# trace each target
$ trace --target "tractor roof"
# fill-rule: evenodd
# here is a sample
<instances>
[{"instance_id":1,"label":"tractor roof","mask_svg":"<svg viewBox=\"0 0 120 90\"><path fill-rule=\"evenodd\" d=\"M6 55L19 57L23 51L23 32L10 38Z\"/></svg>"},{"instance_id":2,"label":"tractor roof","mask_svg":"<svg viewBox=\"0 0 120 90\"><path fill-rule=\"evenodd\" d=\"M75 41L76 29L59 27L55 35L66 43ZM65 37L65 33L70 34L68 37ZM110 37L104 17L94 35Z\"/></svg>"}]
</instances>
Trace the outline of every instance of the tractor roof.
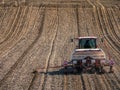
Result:
<instances>
[{"instance_id":1,"label":"tractor roof","mask_svg":"<svg viewBox=\"0 0 120 90\"><path fill-rule=\"evenodd\" d=\"M96 38L98 37L92 36L87 36L83 37L78 37L78 39L90 38L98 39Z\"/></svg>"}]
</instances>

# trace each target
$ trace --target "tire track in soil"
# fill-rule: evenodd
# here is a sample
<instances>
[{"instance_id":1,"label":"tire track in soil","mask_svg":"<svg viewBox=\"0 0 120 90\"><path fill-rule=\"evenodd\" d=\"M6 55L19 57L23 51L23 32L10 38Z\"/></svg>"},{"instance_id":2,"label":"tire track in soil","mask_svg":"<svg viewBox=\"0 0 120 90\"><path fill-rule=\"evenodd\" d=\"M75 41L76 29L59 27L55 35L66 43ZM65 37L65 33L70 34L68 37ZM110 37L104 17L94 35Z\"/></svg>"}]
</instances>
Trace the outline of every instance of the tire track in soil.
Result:
<instances>
[{"instance_id":1,"label":"tire track in soil","mask_svg":"<svg viewBox=\"0 0 120 90\"><path fill-rule=\"evenodd\" d=\"M107 14L109 17L108 16L110 27L111 25L111 31L113 35L114 33L114 37L115 37L117 42L115 42L119 44L117 45L120 45L120 38L116 32L116 30L119 31L120 30L118 26L118 24L115 20L114 15L113 17L114 13L112 13L112 9L110 8L111 9L107 10Z\"/></svg>"},{"instance_id":2,"label":"tire track in soil","mask_svg":"<svg viewBox=\"0 0 120 90\"><path fill-rule=\"evenodd\" d=\"M84 4L83 13L84 11L83 15L84 14L85 25L85 29L87 33L87 36L90 36L89 30L87 22L87 19L85 19L86 17L86 13L87 9L85 3ZM87 1L86 0L86 2L87 2Z\"/></svg>"},{"instance_id":3,"label":"tire track in soil","mask_svg":"<svg viewBox=\"0 0 120 90\"><path fill-rule=\"evenodd\" d=\"M110 84L111 88L115 88L113 89L118 88L119 88L119 85L116 84L115 86L115 82L112 81L115 81L111 79L114 78L110 75L108 74L110 73L108 73L104 75L109 84ZM120 79L116 79L116 83L120 82L118 80ZM117 66L114 66L114 68L117 68ZM114 79L117 77L115 76L114 75L115 78ZM105 50L106 52L108 51L106 50ZM116 71L114 72L115 74L116 72ZM114 83L114 87L113 85ZM110 50L109 49L109 51L110 51ZM117 71L118 72L118 69Z\"/></svg>"},{"instance_id":4,"label":"tire track in soil","mask_svg":"<svg viewBox=\"0 0 120 90\"><path fill-rule=\"evenodd\" d=\"M8 82L6 83L10 85L10 86L7 88L12 87L10 88L16 88L16 85L20 85L17 87L17 89L18 90L20 88L24 88L22 87L27 88L28 88L29 84L29 83L26 82L30 82L30 81L32 77L31 72L32 72L32 68L33 68L38 64L34 64L33 66L33 62L36 60L32 59L36 57L36 54L38 54L38 52L40 49L41 48L36 49L35 47L39 47L35 45L38 45L38 43L43 42L41 40L43 39L39 40L38 41L37 43L36 42L33 48L32 47L32 51L31 49L23 59L25 60L25 61L21 67L22 68L16 69L18 70L15 69L10 78L12 78L11 83L9 79L8 81L7 79ZM42 14L41 16L42 11L40 9L40 15L36 16L39 17L35 19L37 20L33 20L37 23L33 26L34 28L32 29L36 32L34 33L33 31L33 34L37 34L35 37L34 35L34 39L38 34L39 28L40 27L39 24L40 23L42 19L41 20L42 16L41 18ZM19 74L19 76L15 75L18 74ZM37 11L38 13L38 9L37 7ZM12 83L17 82L14 84ZM43 36L39 37L42 38L42 37ZM31 37L32 41L33 41L33 40ZM41 46L40 44L39 48ZM37 58L36 62L38 60ZM31 67L32 64L33 67ZM37 33L36 31L37 28ZM34 11L36 11L35 9ZM29 36L31 36L30 34ZM9 84L13 84L11 85ZM15 90L16 90L16 89L13 89ZM21 83L22 82L24 83Z\"/></svg>"},{"instance_id":5,"label":"tire track in soil","mask_svg":"<svg viewBox=\"0 0 120 90\"><path fill-rule=\"evenodd\" d=\"M74 78L70 76L68 72L65 73L64 71L62 75L63 75L63 90L68 90L70 87L68 87L69 85L68 85L68 82L70 82L69 78ZM67 60L69 58L65 54L67 54L68 52L67 52L67 49L68 47L67 47L64 49L64 52L62 53L62 60ZM78 8L75 9L78 10ZM74 13L77 14L77 12ZM64 42L64 44L67 44ZM69 11L71 11L70 9ZM69 14L67 13L69 15ZM79 24L77 23L77 24ZM65 47L65 45L64 46ZM66 11L67 11L67 10ZM69 18L69 17L68 17ZM68 22L68 21L67 22ZM78 21L77 21L78 22ZM70 23L70 22L69 22ZM73 23L73 22L72 22ZM68 28L69 29L69 28ZM75 31L74 31L75 32ZM75 34L75 33L74 33ZM66 37L67 37L67 36ZM69 55L70 56L70 55ZM73 88L73 87L72 88Z\"/></svg>"},{"instance_id":6,"label":"tire track in soil","mask_svg":"<svg viewBox=\"0 0 120 90\"><path fill-rule=\"evenodd\" d=\"M41 90L44 90L45 89L45 85L47 80L47 75L46 74L43 74L43 76L40 77L40 74L39 73L35 73L35 75L34 75L29 87L28 90L32 90L33 88L37 88ZM44 71L46 73L48 72L48 67L49 67L50 60L53 53L53 49L54 49L54 43L55 43L55 40L57 35L57 31L58 31L58 29L56 29L55 33L52 39L52 38L51 45L50 45L50 51L47 59L45 63L45 68ZM54 17L54 20L50 20L53 21L54 23L52 25L55 26L55 28L57 27L54 24L57 24L54 22L54 20L56 21ZM37 81L41 79L41 82ZM38 85L39 84L40 85L35 87L35 85ZM34 85L34 84L36 84ZM52 10L52 9L51 9ZM54 29L54 28L53 28ZM41 78L42 77L42 78Z\"/></svg>"},{"instance_id":7,"label":"tire track in soil","mask_svg":"<svg viewBox=\"0 0 120 90\"><path fill-rule=\"evenodd\" d=\"M111 28L112 32L107 31L105 32L112 33L114 34L115 37L117 35L113 33L116 33L112 31L114 30L114 31L116 30L112 27L111 23L112 25L112 23L110 17L110 15L108 15L109 14L107 10L107 14L108 18L109 19L110 19L109 21L110 23ZM114 40L113 37L111 34L110 38L111 36L112 38L110 39L113 39L112 41L111 45L112 44L114 43L113 41L115 41L116 44L120 45L117 43L118 42L116 41L120 39L116 38ZM119 68L119 64L116 64L115 69L116 67L117 71L118 73L120 71ZM114 60L117 62L115 63L119 63L119 59L115 58L118 56L116 54L114 55L115 57L113 58L118 60ZM117 79L117 77L114 73L114 78ZM117 87L118 88L120 88L118 84ZM119 82L119 78L117 81ZM115 53L119 54L118 52ZM108 46L108 48L109 48L109 47ZM115 46L115 48L116 48L116 47ZM119 50L119 47L118 48ZM114 49L113 48L113 50L114 50ZM112 50L111 51L112 53ZM112 81L113 81L113 80L112 79ZM117 82L116 81L116 83L117 83Z\"/></svg>"},{"instance_id":8,"label":"tire track in soil","mask_svg":"<svg viewBox=\"0 0 120 90\"><path fill-rule=\"evenodd\" d=\"M108 75L104 75L109 84L112 85L112 82L111 84L110 80L108 80ZM109 86L112 88L115 88L113 87ZM103 21L104 21L104 20L103 19Z\"/></svg>"},{"instance_id":9,"label":"tire track in soil","mask_svg":"<svg viewBox=\"0 0 120 90\"><path fill-rule=\"evenodd\" d=\"M84 85L82 84L82 81L79 75L76 74L76 75L72 75L71 74L69 75L69 73L67 73L63 76L64 81L63 81L64 87L63 90L68 90L69 88L70 90L75 89L75 90L82 88L82 85ZM74 31L74 35L76 37L79 36L80 31L79 30L80 28L79 28L79 13L78 13L80 11L78 10L78 6L75 6L74 11L75 14L74 14L75 22L76 24L75 25L76 25L76 28L78 28L76 30L77 33L75 33L75 31ZM63 60L68 57L66 57L65 52L66 51L67 54L67 50L64 50L64 55L63 56L64 57ZM72 46L72 48L75 47L75 45ZM70 57L70 52L68 56ZM71 49L73 51L73 49ZM70 82L72 82L70 83ZM79 86L79 85L81 85ZM84 86L83 87L84 88ZM73 22L72 22L73 23ZM74 30L74 29L73 29ZM79 32L79 33L78 32ZM69 52L69 51L68 51Z\"/></svg>"},{"instance_id":10,"label":"tire track in soil","mask_svg":"<svg viewBox=\"0 0 120 90\"><path fill-rule=\"evenodd\" d=\"M24 11L25 14L23 16L22 20L20 21L20 25L18 25L18 27L16 28L16 30L19 29L17 33L15 33L15 35L12 38L15 38L15 36L17 36L16 38L18 38L19 39L14 41L15 44L18 42L19 42L20 39L24 36L25 36L27 32L30 30L27 30L27 28L25 30L24 27L27 27L29 25L29 22L27 22L27 20L29 16L27 13L29 13L30 12L31 15L31 11L33 11L31 10L31 7L26 7L27 10ZM13 47L14 45L12 46ZM14 39L12 41L13 41ZM15 41L17 41L15 42ZM30 9L30 10L29 10ZM19 37L19 38L18 37Z\"/></svg>"},{"instance_id":11,"label":"tire track in soil","mask_svg":"<svg viewBox=\"0 0 120 90\"><path fill-rule=\"evenodd\" d=\"M56 66L57 65L59 66L63 60L68 60L68 57L70 57L70 53L68 55L68 52L72 52L70 51L73 49L70 49L74 47L70 47L68 46L72 46L67 42L70 36L75 36L70 34L73 34L69 32L71 31L72 33L74 28L75 30L76 28L76 26L73 26L77 24L73 24L72 26L73 21L74 22L76 23L73 18L75 17L71 16L75 14L73 11L73 9L65 9L67 8L61 9L59 8L59 13L58 17L59 15L59 20L58 20L60 23L58 25L59 28L56 40L55 39L54 49L56 50L53 50L53 54L52 54L49 66L54 66L52 65ZM64 73L60 71L60 72L58 70L57 75L54 73L52 73L56 75L55 76L53 75L54 76L47 75L47 80L44 87L46 88L43 90L47 90L48 88L51 89L68 90L69 88L70 90L70 85L71 87L71 89L75 88L71 86L72 85L71 82L70 84L71 80L72 77L72 81L77 82L73 80L76 80L76 77L69 75L69 73L63 74ZM62 35L66 35L67 33L67 36L62 37ZM63 12L65 16L63 17L62 17L63 15L62 14ZM63 81L59 80L62 78ZM55 65L53 64L55 63ZM65 24L66 23L68 24ZM67 54L67 57L66 55ZM59 75L60 74L60 77ZM50 85L47 85L48 84Z\"/></svg>"},{"instance_id":12,"label":"tire track in soil","mask_svg":"<svg viewBox=\"0 0 120 90\"><path fill-rule=\"evenodd\" d=\"M22 38L14 47L13 46L11 50L7 51L7 53L5 53L1 58L0 56L1 65L2 65L0 69L1 69L1 73L0 71L1 75L0 80L4 77L5 73L6 73L10 70L9 69L17 60L27 48L28 46L29 48L29 45L33 42L29 42L34 40L33 39L37 36L34 36L34 34L30 36L32 37L29 37L29 34L32 32L33 33L37 30L31 31L30 33L30 30L35 26L30 24L32 23L35 24L29 20L30 17L33 16L35 17L32 19L30 19L34 21L36 19L35 16L37 14L33 12L36 10L31 11L33 10L30 10L30 16L28 16L28 21L27 20L28 24L27 28L29 28L27 30L28 32L26 36L23 37L25 38ZM26 45L23 47L22 47L25 43ZM25 28L24 31L26 31ZM34 15L32 14L34 13Z\"/></svg>"},{"instance_id":13,"label":"tire track in soil","mask_svg":"<svg viewBox=\"0 0 120 90\"><path fill-rule=\"evenodd\" d=\"M6 14L7 13L9 12L9 8L6 9L6 8L1 7L0 10L0 26L2 22L2 21Z\"/></svg>"},{"instance_id":14,"label":"tire track in soil","mask_svg":"<svg viewBox=\"0 0 120 90\"><path fill-rule=\"evenodd\" d=\"M18 22L14 29L14 32L12 29L10 36L8 34L9 38L4 41L5 42L1 44L5 46L1 48L0 47L1 51L4 51L5 54L6 49L8 52L7 48L9 47L9 49L13 46L20 40L23 35L24 37L24 33L27 31L23 30L22 29L24 25L24 23L22 23L25 19L27 15L28 11L28 8L25 8L25 9L22 14L22 16L21 14L19 18L20 18L22 19L18 20ZM26 9L27 9L27 10L26 11ZM13 43L13 41L14 41L14 42ZM10 46L7 46L8 45Z\"/></svg>"},{"instance_id":15,"label":"tire track in soil","mask_svg":"<svg viewBox=\"0 0 120 90\"><path fill-rule=\"evenodd\" d=\"M114 90L120 90L119 79L115 77L117 76L114 74L107 73L107 77L110 78L110 81Z\"/></svg>"},{"instance_id":16,"label":"tire track in soil","mask_svg":"<svg viewBox=\"0 0 120 90\"><path fill-rule=\"evenodd\" d=\"M117 29L120 29L120 10L117 9L119 8L113 8L112 6L112 11L111 11L113 14L116 24L115 25L119 28ZM119 35L120 34L120 30L117 31L119 32L117 34Z\"/></svg>"},{"instance_id":17,"label":"tire track in soil","mask_svg":"<svg viewBox=\"0 0 120 90\"><path fill-rule=\"evenodd\" d=\"M110 24L110 21L111 19L109 18L109 16L107 15L108 13L107 13L107 9L106 10L104 6L100 4L101 7L100 11L101 15L103 17L103 20L102 20L104 22L105 25L102 26L104 27L104 30L102 29L102 31L104 35L108 35L109 40L107 39L107 42L112 46L112 48L114 48L115 51L117 52L120 53L117 49L119 49L119 47L114 40L112 40L112 38L110 36L108 31L109 29L112 30L111 26L110 26L111 24ZM105 27L105 25L109 27ZM116 48L114 46L116 46ZM113 45L115 45L113 46Z\"/></svg>"},{"instance_id":18,"label":"tire track in soil","mask_svg":"<svg viewBox=\"0 0 120 90\"><path fill-rule=\"evenodd\" d=\"M75 10L76 16L77 27L78 31L77 29L78 33L78 38L80 34L79 21L79 12L78 14L79 11L77 6Z\"/></svg>"},{"instance_id":19,"label":"tire track in soil","mask_svg":"<svg viewBox=\"0 0 120 90\"><path fill-rule=\"evenodd\" d=\"M3 37L0 41L0 43L4 41L4 40L7 36L7 34L9 30L7 28L11 26L10 24L12 24L12 21L15 19L13 17L16 15L17 9L15 9L11 7L10 6L10 11L7 11L6 15L5 15L3 19L2 17L3 21L2 19L0 26L1 26L1 33Z\"/></svg>"},{"instance_id":20,"label":"tire track in soil","mask_svg":"<svg viewBox=\"0 0 120 90\"><path fill-rule=\"evenodd\" d=\"M112 44L115 46L116 46L117 49L119 49L120 47L119 47L119 44L115 42L117 42L117 40L119 40L119 37L114 38L114 40L113 40L113 35L112 34L115 34L114 36L116 35L114 31L114 29L109 15L107 10L105 12L107 13L105 15L106 16L106 20L107 22L106 23L107 23L107 25L109 26L108 29L105 30L105 32L108 36L111 42L112 41ZM117 52L120 53L120 52L115 49ZM109 33L111 33L111 35ZM112 31L112 32L109 32ZM108 30L110 30L108 31ZM114 40L116 40L114 41Z\"/></svg>"},{"instance_id":21,"label":"tire track in soil","mask_svg":"<svg viewBox=\"0 0 120 90\"><path fill-rule=\"evenodd\" d=\"M22 23L25 19L27 15L26 13L28 13L28 8L26 6L25 9L23 10L23 13L20 16L19 18L22 18L18 20L15 21L19 21L17 23L16 26L13 27L13 29L10 30L12 32L8 33L8 36L9 38L6 38L5 41L4 41L5 43L1 45L4 45L4 47L2 47L2 51L4 51L4 48L8 47L7 45L10 45L13 44L14 45L19 40L21 34L24 35L23 32L25 32L25 30L22 30L24 23ZM15 39L18 39L18 40L15 40ZM11 42L14 41L14 43ZM13 30L15 30L13 31ZM6 44L8 44L6 45ZM22 8L23 9L23 8ZM17 18L18 18L18 17ZM20 27L20 28L19 28ZM16 42L15 42L16 41ZM3 43L3 42L2 42Z\"/></svg>"},{"instance_id":22,"label":"tire track in soil","mask_svg":"<svg viewBox=\"0 0 120 90\"><path fill-rule=\"evenodd\" d=\"M4 40L0 43L0 55L2 55L2 53L4 51L4 49L6 49L6 47L4 47L8 45L7 43L9 42L9 39L12 39L8 37L11 37L14 33L11 32L15 32L16 30L12 30L11 27L10 30L7 30L5 33L7 34ZM16 20L19 12L20 7L17 11L15 18L14 19L12 24L13 25L13 23L15 23L15 21L18 21L18 20ZM12 26L11 26L12 27ZM4 43L3 43L4 42Z\"/></svg>"},{"instance_id":23,"label":"tire track in soil","mask_svg":"<svg viewBox=\"0 0 120 90\"><path fill-rule=\"evenodd\" d=\"M116 9L114 8L111 9L111 13L114 23L115 26L116 24L115 29L116 27L115 31L117 35L117 37L119 37L120 31L120 25L119 27L120 23L119 25L119 20L117 16L116 15L114 10Z\"/></svg>"},{"instance_id":24,"label":"tire track in soil","mask_svg":"<svg viewBox=\"0 0 120 90\"><path fill-rule=\"evenodd\" d=\"M50 65L50 61L52 56L54 52L56 39L58 34L58 28L57 26L56 32L53 38L50 51L48 58L46 61L45 68L44 72L47 73L48 71L48 69ZM45 90L45 86L47 81L48 75L46 73L43 77L42 82L39 88L39 90ZM64 77L64 83L65 87L64 90L66 90L67 87L66 86L67 83L66 82L67 78L65 74ZM59 22L58 9L57 7L57 16L58 22ZM58 24L59 24L59 23L58 23Z\"/></svg>"},{"instance_id":25,"label":"tire track in soil","mask_svg":"<svg viewBox=\"0 0 120 90\"><path fill-rule=\"evenodd\" d=\"M0 17L1 17L0 20L0 26L1 28L0 35L1 33L0 42L6 37L2 36L6 34L4 33L8 31L7 30L3 30L4 21L8 21L6 20L5 20L8 14L8 17L9 15L10 17L9 12L11 15L10 10L9 8L4 8L6 9L2 8L3 11L1 11L1 13L4 12L3 13ZM6 24L6 23L5 22L5 24Z\"/></svg>"},{"instance_id":26,"label":"tire track in soil","mask_svg":"<svg viewBox=\"0 0 120 90\"><path fill-rule=\"evenodd\" d=\"M5 37L6 41L2 42L1 47L2 48L0 48L2 52L0 53L2 57L2 55L3 55L13 47L21 38L21 37L25 35L25 33L29 30L22 30L22 29L24 25L24 23L22 23L25 19L27 16L27 12L30 10L26 7L24 11L23 9L23 14L20 15L21 20L20 18L20 20L16 20L17 17L13 19L13 21L11 27L13 25L14 31L13 29L9 30L6 31L10 31L5 33L7 34L6 37L10 37L8 39L6 38ZM15 26L14 27L13 23L14 21L18 21L17 25ZM17 13L21 11L18 10L21 8L18 7Z\"/></svg>"},{"instance_id":27,"label":"tire track in soil","mask_svg":"<svg viewBox=\"0 0 120 90\"><path fill-rule=\"evenodd\" d=\"M95 84L95 88L99 90L100 89L101 90L101 88L106 88L107 90L108 86L107 86L107 83L104 81L103 77L101 77L101 79L100 78L98 75L95 74L93 79ZM100 20L98 16L100 15L97 13L96 12L98 11L98 6L97 6L98 4L92 3L90 0L87 1L93 6L93 15L94 15L94 20L99 20L95 22L100 23ZM103 87L102 82L101 83L99 82L100 80L103 79L104 83L106 85L105 87ZM99 25L100 25L101 28L101 24L97 25L99 27ZM95 25L96 23L94 23ZM95 35L95 33L94 34ZM97 15L97 16L96 15ZM98 29L99 30L99 29ZM94 32L94 31L93 31ZM95 31L96 32L96 31ZM97 33L96 33L97 34Z\"/></svg>"},{"instance_id":28,"label":"tire track in soil","mask_svg":"<svg viewBox=\"0 0 120 90\"><path fill-rule=\"evenodd\" d=\"M52 55L54 45L56 36L57 36L57 31L52 41L50 53L49 53L47 61L46 59L45 70L45 74L48 70L50 60L50 58ZM42 83L41 88L40 90L44 90L45 86L44 88L47 78L47 75L46 74L41 78L44 79L40 82ZM34 81L37 76L37 74L35 74L33 78L30 86L28 90L30 90L31 87Z\"/></svg>"},{"instance_id":29,"label":"tire track in soil","mask_svg":"<svg viewBox=\"0 0 120 90\"><path fill-rule=\"evenodd\" d=\"M111 86L116 83L112 82L111 81L111 77L110 76L105 74L104 77L105 75L106 79L109 83L111 87L111 88L115 89L119 89L119 86L117 85ZM108 26L110 25L108 22L104 22L107 21L108 21L108 17L103 15L103 19L105 17L107 18L104 20L106 21L103 20L104 23L108 23L107 27ZM102 10L106 16L106 11L103 5L99 5L101 6L101 9L99 10L104 9ZM105 30L107 30L106 28ZM101 11L101 13L102 13L102 12ZM104 25L104 27L105 27L105 26ZM103 34L104 34L104 33L103 32ZM108 37L109 37L109 36L108 35ZM113 80L112 79L112 81L113 81Z\"/></svg>"},{"instance_id":30,"label":"tire track in soil","mask_svg":"<svg viewBox=\"0 0 120 90\"><path fill-rule=\"evenodd\" d=\"M120 71L119 66L120 64L115 67L114 68L114 73L113 74L115 78L118 82L119 85L120 83L120 78L119 74L120 76ZM116 57L119 61L119 55L117 58L117 55Z\"/></svg>"},{"instance_id":31,"label":"tire track in soil","mask_svg":"<svg viewBox=\"0 0 120 90\"><path fill-rule=\"evenodd\" d=\"M108 36L108 38L106 38L106 41L109 43L109 45L112 47L113 51L114 51L116 52L119 53L119 51L117 50L119 47L116 45L116 42L114 40L112 40L112 38L110 36ZM107 31L107 29L105 29L105 31L102 31L105 34L109 35L109 32ZM105 16L103 15L104 17L106 17L105 19L107 21L108 19L105 14ZM112 45L115 45L115 46ZM109 39L111 39L109 40ZM106 22L107 23L107 22ZM108 39L109 38L109 39ZM116 46L116 47L115 47Z\"/></svg>"},{"instance_id":32,"label":"tire track in soil","mask_svg":"<svg viewBox=\"0 0 120 90\"><path fill-rule=\"evenodd\" d=\"M119 84L119 80L115 74L113 75L108 73L104 75L108 83L110 84L111 88L113 88L115 90L119 90L120 89ZM119 71L117 69L117 72L113 72L116 73ZM107 53L107 49L105 50ZM109 51L113 52L110 50L109 50ZM114 67L117 68L117 67L118 66ZM110 47L106 47L108 48Z\"/></svg>"},{"instance_id":33,"label":"tire track in soil","mask_svg":"<svg viewBox=\"0 0 120 90\"><path fill-rule=\"evenodd\" d=\"M68 79L68 75L67 77L68 73L64 73L63 71L63 90L68 90L67 83ZM65 57L65 52L64 55L62 55L64 61Z\"/></svg>"},{"instance_id":34,"label":"tire track in soil","mask_svg":"<svg viewBox=\"0 0 120 90\"><path fill-rule=\"evenodd\" d=\"M28 13L29 9L28 7L25 7L25 10L23 11L23 15L21 17L20 21L18 22L18 25L16 26L15 31L12 33L11 37L10 37L7 41L10 41L6 43L10 46L12 47L9 47L11 49L25 35L25 33L27 33L28 30L23 30L24 25L25 26L25 22L27 17L27 13ZM12 41L14 41L13 44ZM7 51L9 51L8 49ZM10 38L12 38L10 39ZM8 46L7 47L8 47ZM2 50L3 51L3 50Z\"/></svg>"},{"instance_id":35,"label":"tire track in soil","mask_svg":"<svg viewBox=\"0 0 120 90\"><path fill-rule=\"evenodd\" d=\"M7 14L8 11L9 13L9 9L4 8L6 9L2 8L1 12L4 12L3 13L3 15L0 15L1 19L0 20L0 28L2 25L2 23L4 19ZM3 10L4 11L2 11L2 10Z\"/></svg>"},{"instance_id":36,"label":"tire track in soil","mask_svg":"<svg viewBox=\"0 0 120 90\"><path fill-rule=\"evenodd\" d=\"M79 8L76 6L74 7L77 7L77 8L67 9L65 9L66 11L65 13L66 16L70 16L68 17L64 17L67 18L66 23L68 23L68 28L66 24L65 28L68 30L70 31L68 33L69 33L70 36L65 37L67 38L72 36L73 37L79 36L78 35L78 30L76 29L80 28L78 26L79 23L77 19L78 17L78 11L77 13L78 9ZM76 84L80 84L81 86L81 83L77 81L80 81L79 78L80 80L79 76L68 74L70 73L64 73L63 78L63 90L66 90L71 89L69 90L74 89L75 89L79 86ZM70 45L70 43L66 43L67 41L62 42L65 43L64 48L66 49L63 49L62 56L63 59L61 60L69 60L71 52L73 51L73 47L76 47L74 45ZM70 34L72 34L73 31L73 35L71 35ZM66 13L66 12L70 12L68 13ZM72 20L75 19L75 21ZM70 50L67 49L68 47L69 49ZM67 34L67 30L66 33ZM71 30L71 33L70 32ZM75 86L76 85L78 86Z\"/></svg>"},{"instance_id":37,"label":"tire track in soil","mask_svg":"<svg viewBox=\"0 0 120 90\"><path fill-rule=\"evenodd\" d=\"M99 32L102 28L101 26L102 26L100 22L100 18L98 13L96 9L97 9L97 7L94 11L93 9L93 18L95 21L93 24L95 27L95 28L96 29L92 30L94 34L95 35L99 37L101 37L102 33L101 35ZM108 89L106 90L110 89L108 84L104 78L104 76L98 75L95 74L95 78L97 82L95 83L99 83L98 86L101 86L102 90L105 90ZM99 31L97 32L96 30L98 29ZM99 46L101 47L100 44ZM96 21L96 20L97 20L98 21ZM101 82L100 83L100 81L101 81ZM104 83L104 84L103 85L103 83ZM97 86L96 87L97 89Z\"/></svg>"},{"instance_id":38,"label":"tire track in soil","mask_svg":"<svg viewBox=\"0 0 120 90\"><path fill-rule=\"evenodd\" d=\"M13 31L12 31L12 28L13 28L14 24L16 24L19 21L16 19L19 18L21 14L20 13L21 13L21 11L19 11L20 10L20 6L19 9L18 9L12 25L11 25L11 28L8 30L7 31L9 31L9 33L7 33L8 35L6 35L6 38L4 39L4 41L0 42L1 45L3 42L7 41L12 34L12 33L15 30L13 29ZM14 28L15 28L15 27Z\"/></svg>"},{"instance_id":39,"label":"tire track in soil","mask_svg":"<svg viewBox=\"0 0 120 90\"><path fill-rule=\"evenodd\" d=\"M106 86L108 86L106 87L110 89L109 90L113 89L112 88L111 85L108 81L108 80L107 76L103 75L104 76L101 76L104 81ZM100 21L104 18L99 16L100 14L101 13L97 12L99 14L97 14L99 19L97 20L99 20L100 30L103 30L104 29L102 23L103 25L103 21ZM98 34L100 35L105 35L102 33ZM98 10L99 12L99 9ZM104 36L102 36L102 37L103 37ZM101 42L101 44L102 44L102 43ZM101 45L100 46L101 48ZM104 51L105 51L105 50L104 49Z\"/></svg>"},{"instance_id":40,"label":"tire track in soil","mask_svg":"<svg viewBox=\"0 0 120 90\"><path fill-rule=\"evenodd\" d=\"M32 49L35 43L37 43L37 42L40 37L42 33L44 21L45 11L45 9L42 14L42 18L40 28L38 33L38 37L37 35L36 38L32 43L24 52L21 56L10 69L3 78L0 82L0 86L2 86L2 85L6 80L14 71L16 69L21 67L24 62L24 59L23 59L28 52Z\"/></svg>"}]
</instances>

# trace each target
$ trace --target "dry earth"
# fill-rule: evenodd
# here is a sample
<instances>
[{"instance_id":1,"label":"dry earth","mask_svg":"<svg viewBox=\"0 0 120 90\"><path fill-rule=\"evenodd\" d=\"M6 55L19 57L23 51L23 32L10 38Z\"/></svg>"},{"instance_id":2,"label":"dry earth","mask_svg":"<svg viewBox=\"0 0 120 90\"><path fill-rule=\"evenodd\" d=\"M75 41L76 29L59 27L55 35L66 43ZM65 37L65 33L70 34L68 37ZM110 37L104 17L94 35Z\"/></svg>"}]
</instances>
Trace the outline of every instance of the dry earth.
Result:
<instances>
[{"instance_id":1,"label":"dry earth","mask_svg":"<svg viewBox=\"0 0 120 90\"><path fill-rule=\"evenodd\" d=\"M120 0L22 0L18 1L12 0L2 0L0 3L0 90L120 90L120 31ZM75 47L75 45L69 41L71 38L81 36L94 36L102 37L106 34L105 40L107 47L107 49L103 43L99 43L99 47L100 47L115 60L114 73L106 73L101 75L95 74L86 74L88 73L80 74L65 74L59 69L61 68L55 69L49 69L49 67L61 65L65 60L69 60L71 54ZM42 68L45 67L44 71L45 73L33 74L32 71L37 68Z\"/></svg>"}]
</instances>

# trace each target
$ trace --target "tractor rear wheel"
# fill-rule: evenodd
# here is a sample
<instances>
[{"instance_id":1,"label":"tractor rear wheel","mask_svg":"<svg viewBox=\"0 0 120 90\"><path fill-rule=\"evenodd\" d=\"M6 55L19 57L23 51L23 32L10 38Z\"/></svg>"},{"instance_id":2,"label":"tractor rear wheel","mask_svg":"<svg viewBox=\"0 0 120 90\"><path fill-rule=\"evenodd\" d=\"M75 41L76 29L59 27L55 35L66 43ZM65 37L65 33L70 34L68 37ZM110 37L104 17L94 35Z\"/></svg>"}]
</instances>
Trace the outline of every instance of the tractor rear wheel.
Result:
<instances>
[{"instance_id":1,"label":"tractor rear wheel","mask_svg":"<svg viewBox=\"0 0 120 90\"><path fill-rule=\"evenodd\" d=\"M104 71L103 66L100 66L99 69L99 74L104 74L105 73L105 69Z\"/></svg>"}]
</instances>

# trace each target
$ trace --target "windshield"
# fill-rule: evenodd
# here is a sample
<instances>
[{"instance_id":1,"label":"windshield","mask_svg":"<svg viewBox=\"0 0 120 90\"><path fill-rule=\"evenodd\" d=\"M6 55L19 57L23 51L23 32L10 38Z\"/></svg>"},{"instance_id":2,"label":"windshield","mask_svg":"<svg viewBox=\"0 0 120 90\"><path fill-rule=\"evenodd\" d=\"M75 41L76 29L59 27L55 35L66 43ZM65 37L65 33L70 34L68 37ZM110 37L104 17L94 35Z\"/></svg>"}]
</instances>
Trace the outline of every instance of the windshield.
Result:
<instances>
[{"instance_id":1,"label":"windshield","mask_svg":"<svg viewBox=\"0 0 120 90\"><path fill-rule=\"evenodd\" d=\"M92 38L94 39L80 39L79 42L79 48L81 49L92 48L96 48L96 39Z\"/></svg>"}]
</instances>

